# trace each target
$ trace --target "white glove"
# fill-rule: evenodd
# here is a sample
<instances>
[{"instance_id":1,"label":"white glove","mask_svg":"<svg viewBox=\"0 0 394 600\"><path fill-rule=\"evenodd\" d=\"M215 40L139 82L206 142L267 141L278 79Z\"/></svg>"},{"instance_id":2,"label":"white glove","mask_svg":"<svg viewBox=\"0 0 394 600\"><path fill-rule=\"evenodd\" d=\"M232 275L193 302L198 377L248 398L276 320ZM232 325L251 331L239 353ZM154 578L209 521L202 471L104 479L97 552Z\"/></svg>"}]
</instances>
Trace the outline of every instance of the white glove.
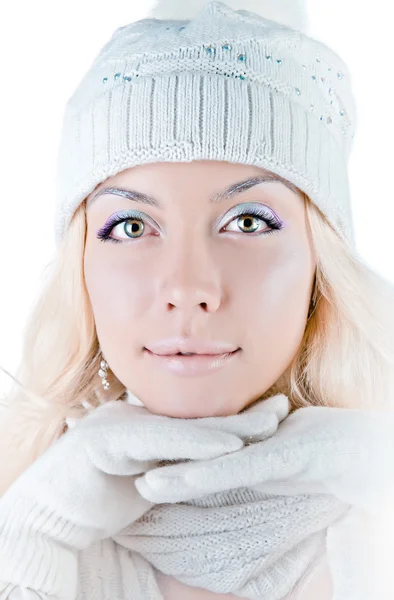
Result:
<instances>
[{"instance_id":1,"label":"white glove","mask_svg":"<svg viewBox=\"0 0 394 600\"><path fill-rule=\"evenodd\" d=\"M253 488L264 493L291 495L306 493L320 493L333 494L343 501L375 515L386 509L391 510L394 504L394 414L393 410L351 409L328 407L304 407L295 411L286 418L269 438L225 456L191 463L156 468L136 479L136 487L144 498L159 503L171 503L191 500L213 493L244 486Z\"/></svg>"},{"instance_id":2,"label":"white glove","mask_svg":"<svg viewBox=\"0 0 394 600\"><path fill-rule=\"evenodd\" d=\"M144 514L153 504L140 496L134 485L136 477L166 461L210 459L239 449L243 445L242 434L259 437L263 424L257 419L244 432L241 418L236 429L231 418L183 419L151 414L145 407L138 407L113 400L96 409L53 443L11 486L0 499L0 581L26 587L59 598L75 598L77 582L77 551L86 548L96 541L114 535ZM222 431L218 430L221 423L226 424ZM231 428L239 432L240 436L232 433Z\"/></svg>"}]
</instances>

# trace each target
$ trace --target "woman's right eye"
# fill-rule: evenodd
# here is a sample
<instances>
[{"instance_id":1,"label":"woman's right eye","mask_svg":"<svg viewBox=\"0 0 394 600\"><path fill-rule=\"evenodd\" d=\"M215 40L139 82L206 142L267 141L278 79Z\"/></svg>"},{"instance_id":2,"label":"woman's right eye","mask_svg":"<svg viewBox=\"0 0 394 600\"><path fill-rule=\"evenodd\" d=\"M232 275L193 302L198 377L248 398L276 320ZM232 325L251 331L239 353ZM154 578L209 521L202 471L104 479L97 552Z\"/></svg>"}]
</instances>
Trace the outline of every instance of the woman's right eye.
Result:
<instances>
[{"instance_id":1,"label":"woman's right eye","mask_svg":"<svg viewBox=\"0 0 394 600\"><path fill-rule=\"evenodd\" d=\"M128 238L133 239L137 239L143 235L146 226L145 223L142 219L137 219L133 218L135 219L130 219L124 220L119 223L115 226L113 228L111 232L113 234L115 230L119 227L121 232L125 233ZM108 239L114 239L113 237Z\"/></svg>"},{"instance_id":2,"label":"woman's right eye","mask_svg":"<svg viewBox=\"0 0 394 600\"><path fill-rule=\"evenodd\" d=\"M124 243L128 240L135 240L141 238L147 225L146 221L141 217L127 215L126 217L118 214L113 218L101 229L97 232L97 236L102 242L110 241L116 243ZM118 228L117 236L118 237L112 237ZM125 237L121 237L122 231L125 235Z\"/></svg>"}]
</instances>

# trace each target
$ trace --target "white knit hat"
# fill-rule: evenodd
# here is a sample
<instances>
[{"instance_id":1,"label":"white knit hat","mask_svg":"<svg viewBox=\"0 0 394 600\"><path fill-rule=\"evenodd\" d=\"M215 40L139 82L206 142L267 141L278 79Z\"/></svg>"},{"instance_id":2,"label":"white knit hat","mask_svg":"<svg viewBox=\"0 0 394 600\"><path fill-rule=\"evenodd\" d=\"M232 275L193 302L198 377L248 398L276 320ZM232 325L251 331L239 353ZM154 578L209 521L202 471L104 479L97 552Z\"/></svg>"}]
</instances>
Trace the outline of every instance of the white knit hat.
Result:
<instances>
[{"instance_id":1,"label":"white knit hat","mask_svg":"<svg viewBox=\"0 0 394 600\"><path fill-rule=\"evenodd\" d=\"M347 66L333 50L305 33L306 22L300 2L285 0L200 1L168 0L160 3L147 18L118 28L102 49L66 105L57 162L55 231L56 243L60 243L76 208L100 183L119 172L137 165L155 162L181 162L208 159L260 166L283 177L301 189L320 209L343 238L354 244L354 237L347 166L356 126L356 108Z\"/></svg>"}]
</instances>

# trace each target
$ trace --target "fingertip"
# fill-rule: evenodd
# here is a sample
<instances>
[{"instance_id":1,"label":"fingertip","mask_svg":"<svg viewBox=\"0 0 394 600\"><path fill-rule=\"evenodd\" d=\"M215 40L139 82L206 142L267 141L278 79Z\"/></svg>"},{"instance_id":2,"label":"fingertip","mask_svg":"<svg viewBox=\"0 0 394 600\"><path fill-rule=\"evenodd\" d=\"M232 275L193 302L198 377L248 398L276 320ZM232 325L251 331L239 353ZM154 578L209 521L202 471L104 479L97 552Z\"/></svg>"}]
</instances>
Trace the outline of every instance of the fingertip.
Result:
<instances>
[{"instance_id":1,"label":"fingertip","mask_svg":"<svg viewBox=\"0 0 394 600\"><path fill-rule=\"evenodd\" d=\"M184 474L179 475L172 475L167 473L159 475L149 472L135 482L136 487L143 498L156 504L161 504L166 503L170 504L179 502L184 500L188 495ZM167 469L171 469L174 467L164 467Z\"/></svg>"},{"instance_id":2,"label":"fingertip","mask_svg":"<svg viewBox=\"0 0 394 600\"><path fill-rule=\"evenodd\" d=\"M281 393L265 400L263 403L267 408L274 411L279 421L282 421L289 413L291 407L289 399L285 394Z\"/></svg>"},{"instance_id":3,"label":"fingertip","mask_svg":"<svg viewBox=\"0 0 394 600\"><path fill-rule=\"evenodd\" d=\"M141 479L143 480L145 485L149 485L150 487L159 488L160 484L163 480L163 478L162 477L158 477L156 473L153 470L146 473L145 474ZM139 484L142 486L143 484Z\"/></svg>"},{"instance_id":4,"label":"fingertip","mask_svg":"<svg viewBox=\"0 0 394 600\"><path fill-rule=\"evenodd\" d=\"M135 480L135 486L140 495L146 500L153 503L156 503L157 499L154 491L151 484L146 481L146 476L150 473L146 473L144 476L140 477Z\"/></svg>"}]
</instances>

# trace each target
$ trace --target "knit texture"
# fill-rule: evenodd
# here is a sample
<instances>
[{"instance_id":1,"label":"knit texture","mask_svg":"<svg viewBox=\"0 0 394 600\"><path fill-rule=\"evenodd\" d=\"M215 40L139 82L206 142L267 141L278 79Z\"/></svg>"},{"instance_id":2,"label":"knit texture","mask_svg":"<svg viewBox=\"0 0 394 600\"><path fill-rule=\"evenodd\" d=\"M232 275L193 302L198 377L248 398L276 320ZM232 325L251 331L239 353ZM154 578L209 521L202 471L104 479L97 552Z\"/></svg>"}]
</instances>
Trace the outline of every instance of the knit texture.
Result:
<instances>
[{"instance_id":1,"label":"knit texture","mask_svg":"<svg viewBox=\"0 0 394 600\"><path fill-rule=\"evenodd\" d=\"M254 416L248 427L247 415L218 418L218 428L215 428L215 418L186 420L151 414L146 408L130 406L123 402L113 401L94 409L51 445L6 491L0 499L0 580L30 588L63 600L74 600L77 586L77 554L96 542L116 534L147 511L153 505L139 494L135 486L135 477L156 466L163 460L190 460L216 457L242 447L245 435L253 435L261 439L273 433L277 425L272 408L262 412L260 420ZM283 396L279 399L278 412L283 418L288 410L288 400ZM223 427L227 422L234 432L226 432Z\"/></svg>"},{"instance_id":2,"label":"knit texture","mask_svg":"<svg viewBox=\"0 0 394 600\"><path fill-rule=\"evenodd\" d=\"M155 507L119 535L114 537L115 541L129 549L138 552L151 565L185 584L223 594L229 593L253 600L280 600L293 590L319 552L324 541L327 527L345 514L350 509L345 504L332 496L295 496L291 497L271 496L246 488L240 488L177 505L162 505Z\"/></svg>"},{"instance_id":3,"label":"knit texture","mask_svg":"<svg viewBox=\"0 0 394 600\"><path fill-rule=\"evenodd\" d=\"M192 21L144 19L117 29L102 49L67 103L58 154L56 179L57 197L55 220L56 242L60 242L76 208L105 179L133 166L161 161L180 162L208 159L259 166L276 173L291 182L308 195L342 236L354 243L347 165L356 125L356 111L348 68L341 58L327 46L301 32L248 11L232 9L222 2L208 2Z\"/></svg>"},{"instance_id":4,"label":"knit texture","mask_svg":"<svg viewBox=\"0 0 394 600\"><path fill-rule=\"evenodd\" d=\"M77 588L76 595L72 596L73 600L136 600L140 598L147 600L163 600L153 568L149 562L139 554L130 550L121 543L123 537L119 536L118 542L111 538L98 541L79 553L74 559L73 570L66 570L64 563L60 563L62 570L68 577L70 587ZM386 587L387 575L383 570L392 568L391 559L394 549L394 543L391 538L391 544L386 557L384 569L381 569L382 580L375 579L371 580L371 557L380 546L371 544L372 539L365 536L362 520L358 511L352 509L332 527L328 527L325 540L323 531L321 537L321 546L310 566L305 572L305 577L284 600L297 600L308 578L313 575L321 557L328 551L335 592L331 600L378 600L392 600L394 589ZM0 600L58 600L61 596L47 594L2 580L0 574ZM56 570L56 564L41 560L51 573ZM382 530L378 535L391 536L385 521L382 526ZM376 555L382 558L381 552ZM268 595L267 600L272 600Z\"/></svg>"},{"instance_id":5,"label":"knit texture","mask_svg":"<svg viewBox=\"0 0 394 600\"><path fill-rule=\"evenodd\" d=\"M152 415L142 406L126 407L134 402L130 393L126 402L107 403L76 424L24 473L0 500L0 591L26 587L39 593L46 600L114 600L162 600L155 576L155 568L183 583L219 593L229 593L252 600L284 600L291 591L299 587L326 545L334 587L334 600L391 600L394 588L389 569L378 570L387 546L362 530L363 506L375 517L381 515L388 537L394 532L392 517L394 490L394 417L393 412L308 406L288 414L289 400L282 394L260 401L236 415L184 420ZM150 459L158 446L164 460L147 470L137 462ZM390 499L391 514L383 512L385 498ZM89 462L80 450L87 445ZM143 511L135 504L146 501ZM358 486L363 473L364 487Z\"/></svg>"}]
</instances>

